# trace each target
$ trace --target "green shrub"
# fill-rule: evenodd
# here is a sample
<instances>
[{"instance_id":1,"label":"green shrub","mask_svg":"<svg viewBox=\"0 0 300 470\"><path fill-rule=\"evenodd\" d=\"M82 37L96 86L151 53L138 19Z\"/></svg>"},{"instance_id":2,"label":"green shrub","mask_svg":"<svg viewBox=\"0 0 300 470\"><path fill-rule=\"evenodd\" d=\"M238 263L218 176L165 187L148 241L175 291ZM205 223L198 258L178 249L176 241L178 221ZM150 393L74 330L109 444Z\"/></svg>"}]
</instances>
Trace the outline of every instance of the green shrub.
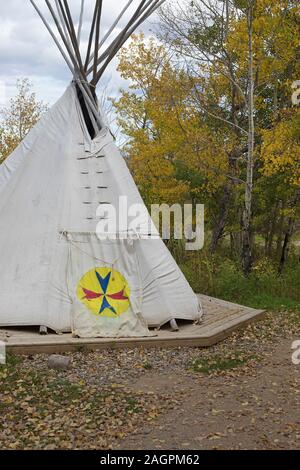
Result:
<instances>
[{"instance_id":1,"label":"green shrub","mask_svg":"<svg viewBox=\"0 0 300 470\"><path fill-rule=\"evenodd\" d=\"M231 355L227 357L213 356L210 358L196 358L190 363L188 368L194 372L201 372L199 373L209 374L216 371L230 370L246 364L250 359L254 359L254 356L245 356L244 354L236 352Z\"/></svg>"},{"instance_id":2,"label":"green shrub","mask_svg":"<svg viewBox=\"0 0 300 470\"><path fill-rule=\"evenodd\" d=\"M205 253L199 252L194 255L189 257L181 267L195 292L213 296L233 302L251 306L251 307L265 309L279 309L283 308L294 309L300 308L300 264L296 258L292 258L286 266L282 277L277 274L277 265L267 258L261 258L253 267L252 273L247 277L245 277L238 263L227 257L223 257L219 255L209 256Z\"/></svg>"}]
</instances>

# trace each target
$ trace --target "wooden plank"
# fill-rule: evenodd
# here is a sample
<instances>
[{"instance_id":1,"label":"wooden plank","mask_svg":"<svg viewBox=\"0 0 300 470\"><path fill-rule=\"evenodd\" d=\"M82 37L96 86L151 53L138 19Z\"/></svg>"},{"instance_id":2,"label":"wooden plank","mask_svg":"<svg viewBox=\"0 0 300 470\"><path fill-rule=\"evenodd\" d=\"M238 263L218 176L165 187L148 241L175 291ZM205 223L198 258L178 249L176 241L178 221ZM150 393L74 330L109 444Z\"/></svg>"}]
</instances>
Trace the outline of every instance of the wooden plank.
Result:
<instances>
[{"instance_id":1,"label":"wooden plank","mask_svg":"<svg viewBox=\"0 0 300 470\"><path fill-rule=\"evenodd\" d=\"M7 342L7 351L17 354L54 353L59 353L82 350L90 351L108 349L114 349L140 347L148 348L153 347L159 348L164 347L206 347L211 346L224 339L237 329L245 326L250 322L260 320L265 312L261 310L257 310L204 296L199 296L204 306L205 316L204 320L200 325L186 324L180 327L180 331L176 332L164 329L156 332L154 336L145 338L122 338L118 339L104 338L91 338L93 339L72 338L71 334L66 334L60 335L50 334L45 337L39 336L38 332L15 330L0 330L0 337ZM12 336L5 337L6 332Z\"/></svg>"}]
</instances>

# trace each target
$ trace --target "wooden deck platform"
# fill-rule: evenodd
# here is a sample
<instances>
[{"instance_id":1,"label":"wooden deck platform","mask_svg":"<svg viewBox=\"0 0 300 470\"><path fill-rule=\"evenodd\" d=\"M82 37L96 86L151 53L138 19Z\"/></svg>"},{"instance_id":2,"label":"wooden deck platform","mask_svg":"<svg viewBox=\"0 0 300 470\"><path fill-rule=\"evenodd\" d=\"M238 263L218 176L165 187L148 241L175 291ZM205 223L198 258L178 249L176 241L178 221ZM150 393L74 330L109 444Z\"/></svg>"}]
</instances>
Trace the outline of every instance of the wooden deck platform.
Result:
<instances>
[{"instance_id":1,"label":"wooden deck platform","mask_svg":"<svg viewBox=\"0 0 300 470\"><path fill-rule=\"evenodd\" d=\"M0 340L7 342L7 351L17 354L58 353L80 350L95 350L111 348L150 347L176 347L181 346L208 347L220 341L228 336L233 331L252 321L260 319L265 312L262 310L257 310L206 296L199 295L203 305L204 315L203 321L198 325L188 323L180 324L180 331L176 332L172 332L169 328L165 327L158 331L156 336L145 338L126 338L114 339L108 338L84 339L72 338L71 334L65 334L61 335L53 334L49 334L45 336L40 336L37 329L28 328L24 329L18 328L14 328L6 329L0 328Z\"/></svg>"}]
</instances>

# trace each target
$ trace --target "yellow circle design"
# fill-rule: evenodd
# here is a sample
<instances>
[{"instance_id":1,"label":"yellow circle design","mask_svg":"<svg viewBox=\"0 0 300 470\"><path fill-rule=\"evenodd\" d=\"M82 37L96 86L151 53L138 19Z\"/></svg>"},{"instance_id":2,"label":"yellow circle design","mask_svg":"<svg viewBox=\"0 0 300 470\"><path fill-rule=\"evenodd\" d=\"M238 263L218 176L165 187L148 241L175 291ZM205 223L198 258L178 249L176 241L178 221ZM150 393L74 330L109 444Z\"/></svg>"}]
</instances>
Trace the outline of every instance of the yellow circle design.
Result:
<instances>
[{"instance_id":1,"label":"yellow circle design","mask_svg":"<svg viewBox=\"0 0 300 470\"><path fill-rule=\"evenodd\" d=\"M77 289L77 296L82 303L93 313L102 317L116 318L127 311L130 305L130 288L125 278L118 271L105 267L96 267L85 274L79 282Z\"/></svg>"}]
</instances>

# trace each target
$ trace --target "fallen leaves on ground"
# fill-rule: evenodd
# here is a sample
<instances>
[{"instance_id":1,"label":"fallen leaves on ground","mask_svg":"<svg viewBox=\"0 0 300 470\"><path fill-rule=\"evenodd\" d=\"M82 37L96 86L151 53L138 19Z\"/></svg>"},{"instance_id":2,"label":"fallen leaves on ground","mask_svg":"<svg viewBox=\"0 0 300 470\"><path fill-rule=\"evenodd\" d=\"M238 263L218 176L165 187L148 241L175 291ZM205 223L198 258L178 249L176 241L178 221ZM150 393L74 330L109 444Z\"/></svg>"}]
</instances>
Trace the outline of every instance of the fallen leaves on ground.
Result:
<instances>
[{"instance_id":1,"label":"fallen leaves on ground","mask_svg":"<svg viewBox=\"0 0 300 470\"><path fill-rule=\"evenodd\" d=\"M279 378L272 369L272 356L278 344L286 338L292 338L299 333L300 320L299 312L269 312L263 321L249 325L246 329L233 334L226 340L210 348L149 349L110 350L94 352L78 352L70 354L72 361L72 369L64 371L49 370L47 366L47 356L10 357L7 366L0 367L0 445L2 449L113 449L134 435L140 444L150 439L160 447L168 446L166 424L169 416L173 427L181 434L181 443L191 442L203 447L207 441L211 448L224 448L228 439L248 431L265 448L280 448L283 436L297 440L300 434L299 427L300 418L285 420L286 412L284 404L289 393L297 397L297 384L292 376ZM194 426L201 431L192 436L194 440L184 437L193 419L187 412L197 405L202 421L197 424L196 414ZM250 381L259 379L260 390L253 393ZM265 389L273 398L271 403L267 403L263 397ZM151 436L157 422L160 437ZM221 430L217 426L218 419L227 423ZM274 425L278 426L278 432L272 434ZM236 441L236 446L241 447L243 443ZM286 385L282 389L282 379ZM213 442L221 443L216 447ZM145 439L140 439L140 432Z\"/></svg>"}]
</instances>

